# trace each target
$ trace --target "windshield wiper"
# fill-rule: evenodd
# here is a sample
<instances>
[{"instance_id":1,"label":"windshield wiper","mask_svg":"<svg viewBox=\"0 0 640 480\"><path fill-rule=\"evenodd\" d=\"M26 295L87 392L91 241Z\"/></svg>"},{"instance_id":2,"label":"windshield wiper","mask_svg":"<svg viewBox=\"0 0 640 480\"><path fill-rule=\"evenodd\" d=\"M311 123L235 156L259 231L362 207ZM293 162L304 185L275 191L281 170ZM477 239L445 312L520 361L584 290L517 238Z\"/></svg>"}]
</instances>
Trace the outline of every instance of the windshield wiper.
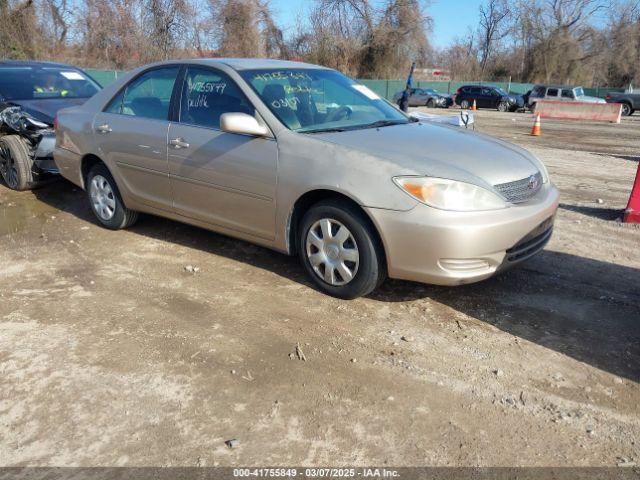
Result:
<instances>
[{"instance_id":1,"label":"windshield wiper","mask_svg":"<svg viewBox=\"0 0 640 480\"><path fill-rule=\"evenodd\" d=\"M358 126L357 128L376 128L388 126L398 125L405 124L409 123L409 121L389 120L379 120L371 123Z\"/></svg>"},{"instance_id":2,"label":"windshield wiper","mask_svg":"<svg viewBox=\"0 0 640 480\"><path fill-rule=\"evenodd\" d=\"M347 128L343 127L332 127L330 128L321 128L306 130L301 131L298 133L317 133L336 132L343 132L347 130Z\"/></svg>"}]
</instances>

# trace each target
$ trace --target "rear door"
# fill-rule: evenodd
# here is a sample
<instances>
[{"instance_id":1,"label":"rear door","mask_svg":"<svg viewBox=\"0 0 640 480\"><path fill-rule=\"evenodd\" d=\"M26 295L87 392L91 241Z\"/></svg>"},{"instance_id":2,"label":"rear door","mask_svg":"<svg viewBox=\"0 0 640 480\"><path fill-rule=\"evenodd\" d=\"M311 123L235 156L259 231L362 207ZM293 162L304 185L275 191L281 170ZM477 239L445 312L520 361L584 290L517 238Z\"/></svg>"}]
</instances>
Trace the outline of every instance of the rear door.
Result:
<instances>
[{"instance_id":1,"label":"rear door","mask_svg":"<svg viewBox=\"0 0 640 480\"><path fill-rule=\"evenodd\" d=\"M560 99L563 101L575 101L575 96L573 90L574 89L562 89Z\"/></svg>"},{"instance_id":2,"label":"rear door","mask_svg":"<svg viewBox=\"0 0 640 480\"><path fill-rule=\"evenodd\" d=\"M560 89L556 88L548 88L546 93L545 100L556 101L560 100L559 99L559 93Z\"/></svg>"},{"instance_id":3,"label":"rear door","mask_svg":"<svg viewBox=\"0 0 640 480\"><path fill-rule=\"evenodd\" d=\"M493 89L484 86L481 90L480 98L479 102L478 107L487 108L491 108L495 107L495 98L493 95Z\"/></svg>"},{"instance_id":4,"label":"rear door","mask_svg":"<svg viewBox=\"0 0 640 480\"><path fill-rule=\"evenodd\" d=\"M174 87L179 70L179 66L165 66L149 70L136 77L112 99L105 109L94 117L93 129L100 157L106 162L117 181L120 188L138 202L157 208L169 210L172 205L167 158L167 138L169 126L169 110Z\"/></svg>"},{"instance_id":5,"label":"rear door","mask_svg":"<svg viewBox=\"0 0 640 480\"><path fill-rule=\"evenodd\" d=\"M174 201L174 209L177 213L215 225L267 239L273 239L275 234L275 196L278 152L276 139L228 133L220 131L220 116L225 113L237 112L255 115L255 110L236 83L223 72L213 68L198 66L188 66L181 88L179 122L171 124L169 131L169 170Z\"/></svg>"}]
</instances>

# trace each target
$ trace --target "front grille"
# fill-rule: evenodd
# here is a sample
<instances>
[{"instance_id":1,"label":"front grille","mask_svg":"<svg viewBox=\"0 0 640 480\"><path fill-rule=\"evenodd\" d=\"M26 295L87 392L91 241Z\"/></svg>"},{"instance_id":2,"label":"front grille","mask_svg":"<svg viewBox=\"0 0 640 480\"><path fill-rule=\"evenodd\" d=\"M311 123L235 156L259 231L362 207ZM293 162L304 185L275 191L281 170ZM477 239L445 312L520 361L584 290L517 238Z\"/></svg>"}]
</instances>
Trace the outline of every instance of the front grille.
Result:
<instances>
[{"instance_id":1,"label":"front grille","mask_svg":"<svg viewBox=\"0 0 640 480\"><path fill-rule=\"evenodd\" d=\"M512 203L519 203L527 201L538 193L542 186L542 177L540 172L520 180L494 185L494 188L508 201Z\"/></svg>"}]
</instances>

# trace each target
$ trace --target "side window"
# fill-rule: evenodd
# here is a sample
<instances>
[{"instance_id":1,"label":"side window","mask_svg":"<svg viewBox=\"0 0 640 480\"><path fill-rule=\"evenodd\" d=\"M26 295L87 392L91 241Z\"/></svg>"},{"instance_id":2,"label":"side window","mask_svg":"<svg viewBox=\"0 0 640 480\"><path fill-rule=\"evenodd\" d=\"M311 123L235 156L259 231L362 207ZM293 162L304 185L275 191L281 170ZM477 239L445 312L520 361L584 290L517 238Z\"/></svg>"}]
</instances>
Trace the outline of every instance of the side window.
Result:
<instances>
[{"instance_id":1,"label":"side window","mask_svg":"<svg viewBox=\"0 0 640 480\"><path fill-rule=\"evenodd\" d=\"M569 98L571 99L575 98L572 90L570 89L563 89L562 92L562 97L565 98Z\"/></svg>"},{"instance_id":2,"label":"side window","mask_svg":"<svg viewBox=\"0 0 640 480\"><path fill-rule=\"evenodd\" d=\"M482 90L480 87L471 87L470 89L470 93L473 94L481 94Z\"/></svg>"},{"instance_id":3,"label":"side window","mask_svg":"<svg viewBox=\"0 0 640 480\"><path fill-rule=\"evenodd\" d=\"M180 122L198 126L218 129L220 125L220 116L225 113L236 112L254 115L255 111L252 105L234 81L222 72L205 68L194 67L188 68L182 91L180 114Z\"/></svg>"},{"instance_id":4,"label":"side window","mask_svg":"<svg viewBox=\"0 0 640 480\"><path fill-rule=\"evenodd\" d=\"M149 71L133 80L126 88L123 93L114 98L105 111L127 115L160 120L168 120L169 107L173 89L179 68L175 67L166 67ZM120 107L118 110L118 99L121 95Z\"/></svg>"},{"instance_id":5,"label":"side window","mask_svg":"<svg viewBox=\"0 0 640 480\"><path fill-rule=\"evenodd\" d=\"M556 88L551 88L547 89L547 96L550 97L557 97L558 95L558 89Z\"/></svg>"},{"instance_id":6,"label":"side window","mask_svg":"<svg viewBox=\"0 0 640 480\"><path fill-rule=\"evenodd\" d=\"M111 101L103 111L109 113L122 114L122 106L124 95L125 90L123 88Z\"/></svg>"},{"instance_id":7,"label":"side window","mask_svg":"<svg viewBox=\"0 0 640 480\"><path fill-rule=\"evenodd\" d=\"M535 87L533 91L533 95L537 97L541 97L545 95L545 88L543 87Z\"/></svg>"}]
</instances>

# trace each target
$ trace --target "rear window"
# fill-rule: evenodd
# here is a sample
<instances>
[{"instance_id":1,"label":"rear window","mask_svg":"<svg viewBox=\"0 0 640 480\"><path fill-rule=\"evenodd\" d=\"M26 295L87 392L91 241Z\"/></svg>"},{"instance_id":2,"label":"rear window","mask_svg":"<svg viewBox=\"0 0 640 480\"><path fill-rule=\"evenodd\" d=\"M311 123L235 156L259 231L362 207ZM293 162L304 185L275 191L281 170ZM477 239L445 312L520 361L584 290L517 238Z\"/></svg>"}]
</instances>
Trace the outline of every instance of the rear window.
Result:
<instances>
[{"instance_id":1,"label":"rear window","mask_svg":"<svg viewBox=\"0 0 640 480\"><path fill-rule=\"evenodd\" d=\"M72 98L87 98L92 96L100 90L99 85L79 70L67 67L41 67L17 66L15 67L0 67L0 96L6 100L26 100Z\"/></svg>"}]
</instances>

